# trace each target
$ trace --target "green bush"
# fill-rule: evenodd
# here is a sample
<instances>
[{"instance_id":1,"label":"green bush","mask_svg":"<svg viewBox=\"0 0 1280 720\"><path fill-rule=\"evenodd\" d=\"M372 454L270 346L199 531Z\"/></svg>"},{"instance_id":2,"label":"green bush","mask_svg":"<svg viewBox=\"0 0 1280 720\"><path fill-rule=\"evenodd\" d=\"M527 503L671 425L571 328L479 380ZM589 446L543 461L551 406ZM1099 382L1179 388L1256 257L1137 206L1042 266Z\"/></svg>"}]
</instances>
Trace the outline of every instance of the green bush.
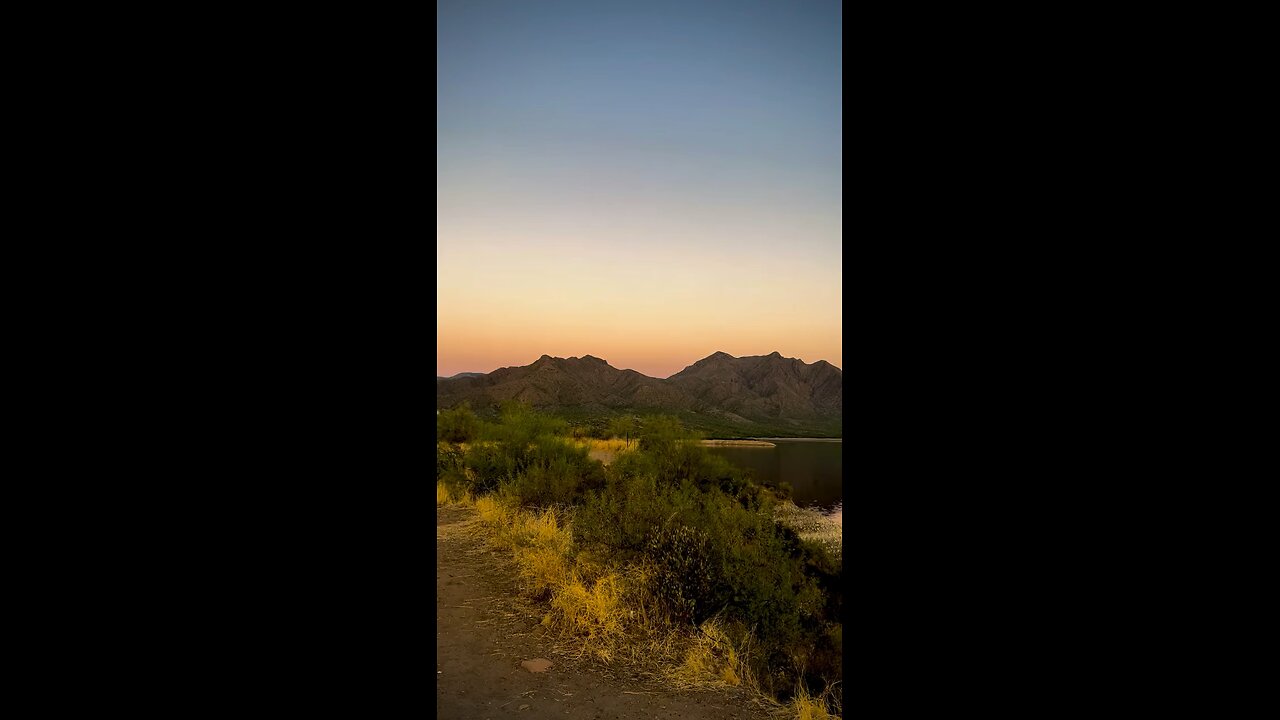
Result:
<instances>
[{"instance_id":1,"label":"green bush","mask_svg":"<svg viewBox=\"0 0 1280 720\"><path fill-rule=\"evenodd\" d=\"M523 504L539 506L573 504L579 501L585 492L601 488L605 481L603 467L599 462L590 458L587 449L571 445L559 439L544 437L538 439L519 463L519 469L509 488Z\"/></svg>"},{"instance_id":2,"label":"green bush","mask_svg":"<svg viewBox=\"0 0 1280 720\"><path fill-rule=\"evenodd\" d=\"M654 581L654 593L664 604L672 619L688 623L699 624L713 614L718 597L714 592L718 583L719 561L713 554L710 539L706 531L681 524L673 527L669 526L660 527L651 532L645 551L657 569Z\"/></svg>"},{"instance_id":3,"label":"green bush","mask_svg":"<svg viewBox=\"0 0 1280 720\"><path fill-rule=\"evenodd\" d=\"M495 492L502 483L513 480L518 475L517 460L505 448L489 444L476 444L469 448L464 457L464 464L471 472L472 479L468 481L469 489L478 494Z\"/></svg>"},{"instance_id":4,"label":"green bush","mask_svg":"<svg viewBox=\"0 0 1280 720\"><path fill-rule=\"evenodd\" d=\"M447 442L437 442L437 480L439 480L447 473L457 471L461 471L463 467L463 452L456 446Z\"/></svg>"},{"instance_id":5,"label":"green bush","mask_svg":"<svg viewBox=\"0 0 1280 720\"><path fill-rule=\"evenodd\" d=\"M437 436L438 441L457 443L471 442L480 434L481 422L465 402L461 405L452 409L439 411L436 422Z\"/></svg>"},{"instance_id":6,"label":"green bush","mask_svg":"<svg viewBox=\"0 0 1280 720\"><path fill-rule=\"evenodd\" d=\"M658 492L656 481L651 475L618 473L616 461L607 474L606 486L599 491L587 493L576 514L573 528L576 541L583 546L594 546L606 556L623 563L638 559L645 548L650 534L654 529L676 519L693 515L693 504L688 497L674 492Z\"/></svg>"}]
</instances>

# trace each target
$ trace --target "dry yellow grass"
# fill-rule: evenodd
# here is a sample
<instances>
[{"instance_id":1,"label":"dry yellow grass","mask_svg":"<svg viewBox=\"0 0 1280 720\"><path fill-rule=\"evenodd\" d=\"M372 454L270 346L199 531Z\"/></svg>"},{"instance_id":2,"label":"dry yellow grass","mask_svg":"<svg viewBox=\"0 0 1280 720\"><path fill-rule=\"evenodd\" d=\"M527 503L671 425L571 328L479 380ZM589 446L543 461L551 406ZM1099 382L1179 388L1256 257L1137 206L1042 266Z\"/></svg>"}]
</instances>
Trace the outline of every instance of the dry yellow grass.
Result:
<instances>
[{"instance_id":1,"label":"dry yellow grass","mask_svg":"<svg viewBox=\"0 0 1280 720\"><path fill-rule=\"evenodd\" d=\"M561 628L573 637L581 655L589 653L607 662L614 657L616 644L622 639L624 632L624 616L622 584L620 577L613 573L607 574L588 586L574 572L558 589L552 600L552 612L547 616L549 625Z\"/></svg>"},{"instance_id":2,"label":"dry yellow grass","mask_svg":"<svg viewBox=\"0 0 1280 720\"><path fill-rule=\"evenodd\" d=\"M668 671L668 678L676 688L701 688L728 685L735 687L742 684L742 665L737 656L737 651L724 632L714 620L708 620L699 627L699 632L685 652L685 661Z\"/></svg>"},{"instance_id":3,"label":"dry yellow grass","mask_svg":"<svg viewBox=\"0 0 1280 720\"><path fill-rule=\"evenodd\" d=\"M495 532L495 538L504 540L504 531L510 528L514 515L513 510L498 498L492 495L486 495L475 500L474 505L482 522L490 526Z\"/></svg>"},{"instance_id":4,"label":"dry yellow grass","mask_svg":"<svg viewBox=\"0 0 1280 720\"><path fill-rule=\"evenodd\" d=\"M699 633L685 652L683 663L669 671L669 678L677 688L697 688L721 686L740 686L743 682L741 673L744 669L736 650L722 629L712 620L707 620L699 629Z\"/></svg>"},{"instance_id":5,"label":"dry yellow grass","mask_svg":"<svg viewBox=\"0 0 1280 720\"><path fill-rule=\"evenodd\" d=\"M567 523L560 520L552 509L539 513L533 513L509 507L506 513L501 516L506 525L498 531L505 535L516 560L520 577L529 593L537 597L547 593L556 594L571 578L571 554L572 536Z\"/></svg>"},{"instance_id":6,"label":"dry yellow grass","mask_svg":"<svg viewBox=\"0 0 1280 720\"><path fill-rule=\"evenodd\" d=\"M579 438L572 441L575 446L587 448L589 450L594 450L615 453L630 449L634 449L639 441L632 439L629 444L625 439L611 439Z\"/></svg>"},{"instance_id":7,"label":"dry yellow grass","mask_svg":"<svg viewBox=\"0 0 1280 720\"><path fill-rule=\"evenodd\" d=\"M565 557L554 550L538 547L516 547L514 551L519 577L526 591L531 595L539 597L547 593L555 595L570 581L571 572Z\"/></svg>"},{"instance_id":8,"label":"dry yellow grass","mask_svg":"<svg viewBox=\"0 0 1280 720\"><path fill-rule=\"evenodd\" d=\"M796 694L786 706L787 714L799 720L838 720L839 715L829 712L825 696L816 697L809 694L805 687L801 686Z\"/></svg>"},{"instance_id":9,"label":"dry yellow grass","mask_svg":"<svg viewBox=\"0 0 1280 720\"><path fill-rule=\"evenodd\" d=\"M539 513L532 513L525 511L515 511L511 517L511 529L516 546L542 548L553 551L562 556L567 556L571 550L572 534L569 525L553 510L549 509Z\"/></svg>"},{"instance_id":10,"label":"dry yellow grass","mask_svg":"<svg viewBox=\"0 0 1280 720\"><path fill-rule=\"evenodd\" d=\"M480 518L490 529L491 543L512 550L522 588L535 598L549 598L550 610L543 623L558 629L577 649L577 655L591 654L607 662L615 656L615 644L624 636L624 621L633 615L624 607L623 598L625 584L620 576L592 564L583 567L589 580L579 573L573 552L571 527L567 519L550 509L536 512L521 509L500 498L485 496L474 502Z\"/></svg>"}]
</instances>

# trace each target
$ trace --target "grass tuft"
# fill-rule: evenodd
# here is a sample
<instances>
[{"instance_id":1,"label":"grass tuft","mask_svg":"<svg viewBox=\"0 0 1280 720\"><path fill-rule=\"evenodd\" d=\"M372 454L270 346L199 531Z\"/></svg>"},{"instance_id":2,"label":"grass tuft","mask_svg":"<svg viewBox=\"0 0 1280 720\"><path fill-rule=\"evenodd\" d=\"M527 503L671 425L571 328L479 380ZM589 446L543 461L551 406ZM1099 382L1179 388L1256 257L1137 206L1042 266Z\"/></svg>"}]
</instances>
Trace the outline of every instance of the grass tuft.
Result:
<instances>
[{"instance_id":1,"label":"grass tuft","mask_svg":"<svg viewBox=\"0 0 1280 720\"><path fill-rule=\"evenodd\" d=\"M670 678L676 686L685 689L721 686L740 686L743 682L740 672L741 668L737 651L727 636L714 620L706 620L699 629L699 634L685 653L684 662L670 672Z\"/></svg>"},{"instance_id":2,"label":"grass tuft","mask_svg":"<svg viewBox=\"0 0 1280 720\"><path fill-rule=\"evenodd\" d=\"M795 695L787 706L788 714L799 720L838 720L838 716L829 712L826 702L823 697L816 697L810 694L802 684Z\"/></svg>"},{"instance_id":3,"label":"grass tuft","mask_svg":"<svg viewBox=\"0 0 1280 720\"><path fill-rule=\"evenodd\" d=\"M616 643L623 637L623 595L621 578L616 573L608 573L589 586L574 572L558 589L552 601L551 624L574 636L579 641L580 655L590 653L607 663L614 656Z\"/></svg>"}]
</instances>

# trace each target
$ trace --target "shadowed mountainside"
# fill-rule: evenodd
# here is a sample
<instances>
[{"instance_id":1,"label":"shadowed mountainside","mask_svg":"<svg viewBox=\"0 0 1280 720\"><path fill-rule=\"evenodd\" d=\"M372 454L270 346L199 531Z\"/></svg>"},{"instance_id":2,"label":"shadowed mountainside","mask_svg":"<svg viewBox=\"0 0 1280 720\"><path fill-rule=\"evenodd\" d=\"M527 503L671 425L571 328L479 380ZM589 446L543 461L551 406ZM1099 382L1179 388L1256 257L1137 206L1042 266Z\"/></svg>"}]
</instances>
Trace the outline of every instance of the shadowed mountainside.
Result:
<instances>
[{"instance_id":1,"label":"shadowed mountainside","mask_svg":"<svg viewBox=\"0 0 1280 720\"><path fill-rule=\"evenodd\" d=\"M544 355L528 366L501 368L485 375L471 374L445 379L437 377L437 408L451 408L466 400L479 411L509 400L523 401L538 409L574 417L605 416L634 412L661 412L677 414L689 426L721 433L761 433L841 435L842 370L822 360L810 364L775 352L765 356L734 357L718 351L664 380L645 376L633 370L620 370L593 356L556 358Z\"/></svg>"}]
</instances>

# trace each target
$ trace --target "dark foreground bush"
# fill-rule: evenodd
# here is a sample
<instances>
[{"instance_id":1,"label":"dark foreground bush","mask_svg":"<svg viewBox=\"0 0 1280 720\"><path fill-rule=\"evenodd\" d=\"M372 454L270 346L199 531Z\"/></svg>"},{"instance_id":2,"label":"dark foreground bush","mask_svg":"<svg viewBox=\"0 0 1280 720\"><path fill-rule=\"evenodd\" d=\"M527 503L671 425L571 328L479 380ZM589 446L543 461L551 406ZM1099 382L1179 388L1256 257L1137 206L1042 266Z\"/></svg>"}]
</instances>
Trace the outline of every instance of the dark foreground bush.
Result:
<instances>
[{"instance_id":1,"label":"dark foreground bush","mask_svg":"<svg viewBox=\"0 0 1280 720\"><path fill-rule=\"evenodd\" d=\"M654 561L656 569L654 594L664 603L665 608L675 621L685 623L697 623L708 617L717 598L714 592L718 583L720 568L712 549L709 536L706 531L682 525L661 527L650 533L644 554Z\"/></svg>"},{"instance_id":2,"label":"dark foreground bush","mask_svg":"<svg viewBox=\"0 0 1280 720\"><path fill-rule=\"evenodd\" d=\"M587 449L569 444L558 438L544 437L538 439L519 464L519 469L514 479L507 485L524 504L536 506L567 505L579 502L585 493L603 487L605 479L604 471L600 462L590 458Z\"/></svg>"},{"instance_id":3,"label":"dark foreground bush","mask_svg":"<svg viewBox=\"0 0 1280 720\"><path fill-rule=\"evenodd\" d=\"M463 459L464 454L459 447L447 442L438 442L436 451L437 473L437 480L441 479L447 472L460 472L464 466Z\"/></svg>"}]
</instances>

